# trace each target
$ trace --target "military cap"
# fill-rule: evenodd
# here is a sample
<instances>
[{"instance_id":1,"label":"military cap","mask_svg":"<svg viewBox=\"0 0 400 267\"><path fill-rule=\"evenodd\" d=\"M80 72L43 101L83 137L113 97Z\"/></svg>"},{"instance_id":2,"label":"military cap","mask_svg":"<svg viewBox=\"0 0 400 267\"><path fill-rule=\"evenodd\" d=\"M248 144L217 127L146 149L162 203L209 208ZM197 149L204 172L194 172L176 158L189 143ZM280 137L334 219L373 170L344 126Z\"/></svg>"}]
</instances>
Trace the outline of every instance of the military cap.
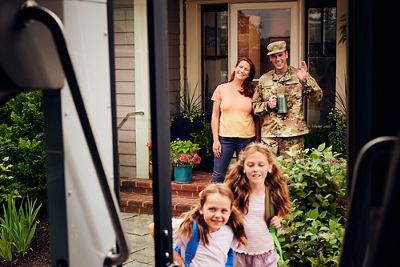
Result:
<instances>
[{"instance_id":1,"label":"military cap","mask_svg":"<svg viewBox=\"0 0 400 267\"><path fill-rule=\"evenodd\" d=\"M282 52L286 50L286 42L284 41L277 41L270 43L267 47L268 51L267 55L270 55Z\"/></svg>"}]
</instances>

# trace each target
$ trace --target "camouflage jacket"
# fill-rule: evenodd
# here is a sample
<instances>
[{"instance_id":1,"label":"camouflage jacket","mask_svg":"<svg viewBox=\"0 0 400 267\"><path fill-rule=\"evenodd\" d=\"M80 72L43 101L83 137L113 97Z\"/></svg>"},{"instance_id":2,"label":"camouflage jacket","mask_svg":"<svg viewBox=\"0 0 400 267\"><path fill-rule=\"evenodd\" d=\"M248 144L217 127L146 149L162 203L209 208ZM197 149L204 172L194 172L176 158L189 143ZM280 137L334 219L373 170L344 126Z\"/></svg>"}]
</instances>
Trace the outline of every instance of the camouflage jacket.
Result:
<instances>
[{"instance_id":1,"label":"camouflage jacket","mask_svg":"<svg viewBox=\"0 0 400 267\"><path fill-rule=\"evenodd\" d=\"M315 79L310 76L306 79L306 84L302 85L297 77L295 67L289 67L289 71L279 78L273 69L261 76L252 99L254 113L262 118L261 138L274 137L289 137L307 134L309 130L304 119L303 102L303 96L305 96L315 103L322 99L322 91ZM270 97L279 93L285 95L287 103L287 113L282 115L277 113L277 109L266 109L266 103Z\"/></svg>"}]
</instances>

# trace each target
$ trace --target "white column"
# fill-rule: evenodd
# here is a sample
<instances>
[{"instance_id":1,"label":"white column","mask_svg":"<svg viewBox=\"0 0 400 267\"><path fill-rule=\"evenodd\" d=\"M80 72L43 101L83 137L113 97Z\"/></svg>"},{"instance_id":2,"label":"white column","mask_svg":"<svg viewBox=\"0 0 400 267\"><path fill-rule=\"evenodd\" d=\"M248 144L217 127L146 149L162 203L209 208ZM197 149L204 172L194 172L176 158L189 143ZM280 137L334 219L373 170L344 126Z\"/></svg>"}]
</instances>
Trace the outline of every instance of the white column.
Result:
<instances>
[{"instance_id":1,"label":"white column","mask_svg":"<svg viewBox=\"0 0 400 267\"><path fill-rule=\"evenodd\" d=\"M149 57L148 48L147 15L146 0L134 0L134 25L135 69L135 101L136 111L144 111L144 116L140 115L136 115L136 177L141 178L149 178L149 153L146 144L150 139L150 98L149 75Z\"/></svg>"}]
</instances>

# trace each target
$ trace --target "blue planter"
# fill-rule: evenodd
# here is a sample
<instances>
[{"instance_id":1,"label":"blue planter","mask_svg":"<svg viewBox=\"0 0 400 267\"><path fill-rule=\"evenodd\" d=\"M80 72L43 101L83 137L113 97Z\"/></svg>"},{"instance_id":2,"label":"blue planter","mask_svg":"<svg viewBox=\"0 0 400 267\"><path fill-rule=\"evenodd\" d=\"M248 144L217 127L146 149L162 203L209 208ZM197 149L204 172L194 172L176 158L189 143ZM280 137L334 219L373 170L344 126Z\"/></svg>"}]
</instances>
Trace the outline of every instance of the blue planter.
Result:
<instances>
[{"instance_id":1,"label":"blue planter","mask_svg":"<svg viewBox=\"0 0 400 267\"><path fill-rule=\"evenodd\" d=\"M175 183L191 183L192 181L192 167L190 166L175 166L174 169L174 175Z\"/></svg>"}]
</instances>

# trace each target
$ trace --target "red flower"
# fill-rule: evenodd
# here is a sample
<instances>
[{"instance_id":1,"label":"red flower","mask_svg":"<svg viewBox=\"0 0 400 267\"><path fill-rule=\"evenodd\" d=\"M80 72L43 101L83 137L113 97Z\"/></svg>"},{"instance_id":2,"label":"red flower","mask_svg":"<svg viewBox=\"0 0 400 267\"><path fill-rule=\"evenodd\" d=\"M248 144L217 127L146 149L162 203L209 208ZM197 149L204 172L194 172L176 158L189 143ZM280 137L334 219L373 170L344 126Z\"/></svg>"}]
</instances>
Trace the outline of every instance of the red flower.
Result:
<instances>
[{"instance_id":1,"label":"red flower","mask_svg":"<svg viewBox=\"0 0 400 267\"><path fill-rule=\"evenodd\" d=\"M146 146L149 147L147 148L151 150L152 149L152 145L151 141L148 141L146 144Z\"/></svg>"},{"instance_id":2,"label":"red flower","mask_svg":"<svg viewBox=\"0 0 400 267\"><path fill-rule=\"evenodd\" d=\"M190 159L188 155L186 154L181 154L180 158L179 156L179 161L183 163L189 163Z\"/></svg>"},{"instance_id":3,"label":"red flower","mask_svg":"<svg viewBox=\"0 0 400 267\"><path fill-rule=\"evenodd\" d=\"M200 164L201 160L201 157L197 154L195 154L192 159L193 163L196 165Z\"/></svg>"}]
</instances>

